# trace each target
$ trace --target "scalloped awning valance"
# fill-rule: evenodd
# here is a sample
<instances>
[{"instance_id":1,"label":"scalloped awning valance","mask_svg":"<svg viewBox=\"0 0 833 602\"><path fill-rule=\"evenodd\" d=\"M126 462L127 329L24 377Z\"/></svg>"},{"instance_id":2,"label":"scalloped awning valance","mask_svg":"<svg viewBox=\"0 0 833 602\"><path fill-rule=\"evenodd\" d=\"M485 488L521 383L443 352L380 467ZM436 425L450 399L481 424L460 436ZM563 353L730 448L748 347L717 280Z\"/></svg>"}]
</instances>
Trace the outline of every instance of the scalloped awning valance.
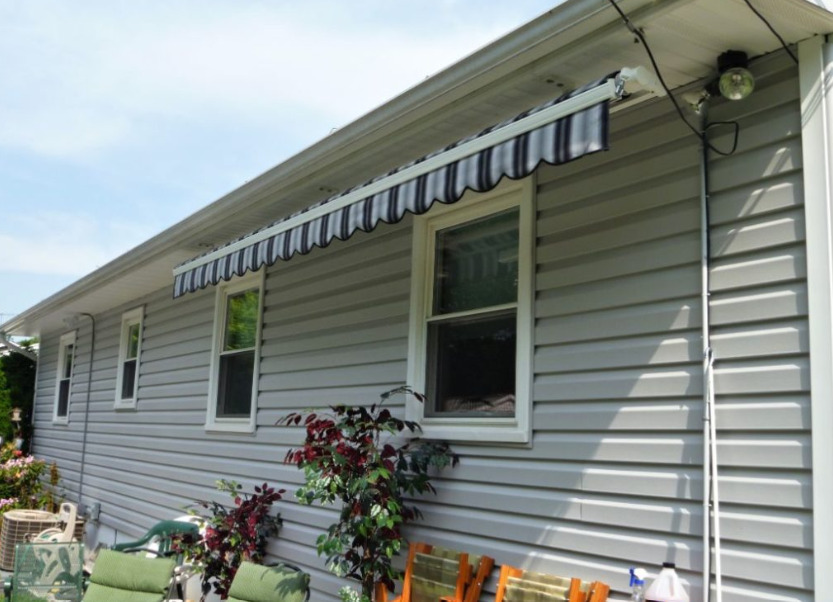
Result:
<instances>
[{"instance_id":1,"label":"scalloped awning valance","mask_svg":"<svg viewBox=\"0 0 833 602\"><path fill-rule=\"evenodd\" d=\"M467 190L483 192L493 189L505 177L516 179L528 176L543 162L553 165L565 163L608 148L609 101L621 96L621 82L613 75L588 85L398 168L360 186L327 199L178 266L175 270L174 298L258 269L329 244L335 239L345 240L357 231L371 231L380 223L396 223L408 213L424 214L437 202L448 204L457 202Z\"/></svg>"}]
</instances>

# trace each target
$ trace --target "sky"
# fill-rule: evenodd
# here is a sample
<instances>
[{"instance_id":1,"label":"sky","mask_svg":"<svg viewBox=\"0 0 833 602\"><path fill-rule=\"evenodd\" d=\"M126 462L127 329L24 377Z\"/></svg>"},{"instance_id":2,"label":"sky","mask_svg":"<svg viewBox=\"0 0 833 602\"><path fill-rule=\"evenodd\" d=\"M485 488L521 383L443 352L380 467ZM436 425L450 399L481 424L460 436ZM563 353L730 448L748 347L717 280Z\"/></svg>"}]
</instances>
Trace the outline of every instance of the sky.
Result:
<instances>
[{"instance_id":1,"label":"sky","mask_svg":"<svg viewBox=\"0 0 833 602\"><path fill-rule=\"evenodd\" d=\"M141 0L0 0L0 323L40 301L419 82L560 3L556 0Z\"/></svg>"}]
</instances>

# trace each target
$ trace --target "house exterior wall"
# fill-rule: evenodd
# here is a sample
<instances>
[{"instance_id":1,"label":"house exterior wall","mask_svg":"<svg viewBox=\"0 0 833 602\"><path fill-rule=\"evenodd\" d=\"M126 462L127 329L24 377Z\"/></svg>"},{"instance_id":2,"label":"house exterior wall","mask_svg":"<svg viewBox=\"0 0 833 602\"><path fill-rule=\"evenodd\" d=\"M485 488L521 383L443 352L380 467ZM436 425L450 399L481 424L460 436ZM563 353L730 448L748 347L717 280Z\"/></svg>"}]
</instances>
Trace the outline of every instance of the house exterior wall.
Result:
<instances>
[{"instance_id":1,"label":"house exterior wall","mask_svg":"<svg viewBox=\"0 0 833 602\"><path fill-rule=\"evenodd\" d=\"M438 496L424 499L424 520L411 529L412 538L488 554L503 563L604 580L623 593L629 565L655 566L673 560L698 600L702 559L702 420L698 145L665 101L615 115L612 124L612 150L569 165L538 170L533 434L531 446L454 444L462 463L437 477ZM86 443L83 500L102 503L100 538L139 534L157 520L177 516L192 499L212 497L214 480L228 476L249 485L266 480L290 490L280 508L285 523L270 552L304 567L312 574L313 600L335 600L340 581L327 574L313 547L317 536L334 518L333 511L291 503L302 473L280 463L299 433L273 425L285 413L334 402L369 402L406 379L412 222L407 220L270 268L267 274L256 434L206 433L204 428L215 293L207 289L172 302L168 288L98 317ZM714 106L713 119L739 119L741 141L735 156L711 159L711 309L716 368L725 601L811 600L813 585L808 346L797 70L781 56L757 63L758 89L746 102ZM69 426L51 425L59 332L44 336L37 400L35 454L58 460L70 498L78 492L91 327L87 319L79 327ZM121 313L142 304L146 306L137 411L113 410ZM722 149L730 141L717 130L713 142ZM490 581L483 600L495 590Z\"/></svg>"}]
</instances>

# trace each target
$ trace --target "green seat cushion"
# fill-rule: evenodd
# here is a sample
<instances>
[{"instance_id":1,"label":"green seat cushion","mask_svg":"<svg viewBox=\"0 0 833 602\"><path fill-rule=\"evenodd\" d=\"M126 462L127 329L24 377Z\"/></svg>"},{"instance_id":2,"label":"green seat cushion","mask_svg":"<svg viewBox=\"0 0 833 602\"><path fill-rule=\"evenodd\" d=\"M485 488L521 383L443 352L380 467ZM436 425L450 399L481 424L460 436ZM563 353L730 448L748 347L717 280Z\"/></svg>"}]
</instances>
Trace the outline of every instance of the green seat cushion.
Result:
<instances>
[{"instance_id":1,"label":"green seat cushion","mask_svg":"<svg viewBox=\"0 0 833 602\"><path fill-rule=\"evenodd\" d=\"M165 594L129 591L97 584L90 584L83 598L82 602L161 602L165 599L167 591Z\"/></svg>"},{"instance_id":2,"label":"green seat cushion","mask_svg":"<svg viewBox=\"0 0 833 602\"><path fill-rule=\"evenodd\" d=\"M309 583L309 576L302 572L286 566L267 567L247 562L243 562L237 572L230 588L228 602L302 602L306 599Z\"/></svg>"},{"instance_id":3,"label":"green seat cushion","mask_svg":"<svg viewBox=\"0 0 833 602\"><path fill-rule=\"evenodd\" d=\"M84 602L149 602L162 600L167 593L176 563L173 558L150 558L126 554L110 550L102 550L97 558L90 579L90 585L84 598ZM113 592L119 592L114 598ZM132 597L131 592L137 595Z\"/></svg>"}]
</instances>

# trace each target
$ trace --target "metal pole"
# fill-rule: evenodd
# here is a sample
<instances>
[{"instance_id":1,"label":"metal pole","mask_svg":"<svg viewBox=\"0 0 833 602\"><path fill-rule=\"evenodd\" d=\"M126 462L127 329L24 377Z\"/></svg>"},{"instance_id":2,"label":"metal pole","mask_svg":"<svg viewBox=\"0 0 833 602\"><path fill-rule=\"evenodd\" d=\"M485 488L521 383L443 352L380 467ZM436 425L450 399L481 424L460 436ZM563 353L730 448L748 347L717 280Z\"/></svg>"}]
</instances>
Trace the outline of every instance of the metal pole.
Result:
<instances>
[{"instance_id":1,"label":"metal pole","mask_svg":"<svg viewBox=\"0 0 833 602\"><path fill-rule=\"evenodd\" d=\"M720 544L720 528L718 482L717 443L714 378L714 354L711 345L710 322L710 256L709 175L708 160L709 148L707 136L708 114L708 96L705 96L699 106L701 122L701 159L700 163L701 191L701 310L703 349L703 503L703 602L709 602L711 577L711 548L714 541L714 568L716 593L715 602L722 602L722 574Z\"/></svg>"},{"instance_id":2,"label":"metal pole","mask_svg":"<svg viewBox=\"0 0 833 602\"><path fill-rule=\"evenodd\" d=\"M89 407L91 392L92 371L95 347L96 322L94 316L88 313L79 314L88 317L91 322L91 333L90 358L88 368L88 377L86 391L86 397L84 409L84 422L81 449L80 471L79 478L78 499L79 505L83 504L82 499L86 454L86 445L88 429Z\"/></svg>"},{"instance_id":3,"label":"metal pole","mask_svg":"<svg viewBox=\"0 0 833 602\"><path fill-rule=\"evenodd\" d=\"M711 577L711 534L710 530L711 466L711 407L710 380L709 376L712 351L710 346L709 275L709 257L710 253L708 203L708 148L705 130L708 120L709 98L705 97L698 106L701 122L700 178L701 288L701 331L703 352L702 359L703 414L703 463L702 472L703 486L702 497L703 531L702 539L703 553L702 594L704 602L709 602Z\"/></svg>"}]
</instances>

